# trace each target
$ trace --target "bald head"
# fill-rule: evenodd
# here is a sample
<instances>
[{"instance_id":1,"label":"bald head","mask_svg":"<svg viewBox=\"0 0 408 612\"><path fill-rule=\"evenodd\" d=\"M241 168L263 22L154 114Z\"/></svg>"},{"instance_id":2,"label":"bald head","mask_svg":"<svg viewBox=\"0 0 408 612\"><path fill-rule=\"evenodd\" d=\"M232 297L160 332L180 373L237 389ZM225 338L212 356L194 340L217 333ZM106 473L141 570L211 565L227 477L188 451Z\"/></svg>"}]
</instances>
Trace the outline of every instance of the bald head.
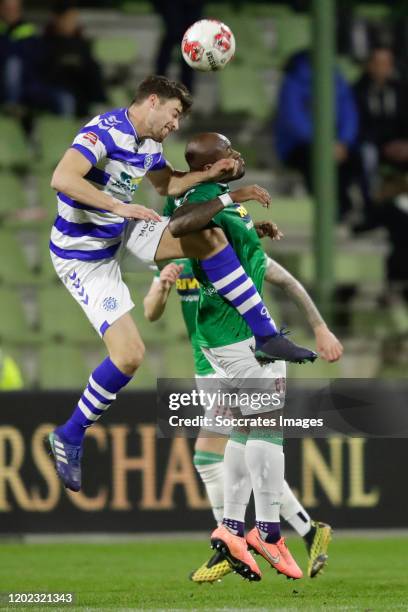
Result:
<instances>
[{"instance_id":1,"label":"bald head","mask_svg":"<svg viewBox=\"0 0 408 612\"><path fill-rule=\"evenodd\" d=\"M212 132L197 134L186 144L185 158L191 170L202 170L206 165L215 163L217 160L230 157L228 152L231 151L231 143L226 137L220 134Z\"/></svg>"}]
</instances>

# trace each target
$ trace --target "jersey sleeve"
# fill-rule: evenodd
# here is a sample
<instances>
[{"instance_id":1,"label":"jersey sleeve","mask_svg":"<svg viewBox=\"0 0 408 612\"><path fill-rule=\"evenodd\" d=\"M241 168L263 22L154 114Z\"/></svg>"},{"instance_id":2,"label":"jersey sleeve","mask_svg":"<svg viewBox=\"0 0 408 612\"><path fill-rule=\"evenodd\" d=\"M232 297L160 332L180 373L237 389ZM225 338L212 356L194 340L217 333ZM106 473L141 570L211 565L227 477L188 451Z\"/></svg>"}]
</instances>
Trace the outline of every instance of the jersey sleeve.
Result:
<instances>
[{"instance_id":1,"label":"jersey sleeve","mask_svg":"<svg viewBox=\"0 0 408 612\"><path fill-rule=\"evenodd\" d=\"M98 124L92 122L83 127L75 138L71 146L85 156L92 165L96 165L100 160L107 156L109 152L113 151L115 145L113 140L107 129L101 129Z\"/></svg>"},{"instance_id":2,"label":"jersey sleeve","mask_svg":"<svg viewBox=\"0 0 408 612\"><path fill-rule=\"evenodd\" d=\"M163 169L167 166L167 162L163 154L163 152L161 152L161 153L157 155L152 166L149 168L149 172Z\"/></svg>"},{"instance_id":3,"label":"jersey sleeve","mask_svg":"<svg viewBox=\"0 0 408 612\"><path fill-rule=\"evenodd\" d=\"M216 198L220 195L229 191L228 186L217 183L203 183L189 190L185 195L182 203L200 203L204 202L209 201Z\"/></svg>"}]
</instances>

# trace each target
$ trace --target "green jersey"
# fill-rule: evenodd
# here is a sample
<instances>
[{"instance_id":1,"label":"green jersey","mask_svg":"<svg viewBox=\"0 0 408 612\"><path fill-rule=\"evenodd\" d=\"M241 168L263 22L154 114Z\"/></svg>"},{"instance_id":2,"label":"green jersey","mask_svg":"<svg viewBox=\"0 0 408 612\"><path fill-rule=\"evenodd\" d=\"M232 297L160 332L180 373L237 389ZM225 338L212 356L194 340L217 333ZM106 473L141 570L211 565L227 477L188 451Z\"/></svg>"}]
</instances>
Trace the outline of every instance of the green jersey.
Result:
<instances>
[{"instance_id":1,"label":"green jersey","mask_svg":"<svg viewBox=\"0 0 408 612\"><path fill-rule=\"evenodd\" d=\"M196 374L203 376L214 372L212 367L202 352L197 340L197 327L196 322L200 290L199 282L195 277L191 260L185 258L181 259L174 259L174 263L183 265L183 269L179 277L176 282L176 290L180 299L183 318L186 326L189 339L192 345L195 369ZM163 212L163 216L171 216L176 207L174 198L168 196ZM157 278L161 272L157 272L156 274Z\"/></svg>"},{"instance_id":2,"label":"green jersey","mask_svg":"<svg viewBox=\"0 0 408 612\"><path fill-rule=\"evenodd\" d=\"M191 260L195 276L198 280L201 286L198 304L196 340L199 346L207 348L214 348L236 343L252 337L252 332L237 310L218 294L202 269L198 260ZM220 227L223 231L238 257L245 271L254 283L258 291L262 295L266 264L265 255L252 220L244 206L237 204L228 207L221 211L213 218L212 225ZM183 196L174 200L173 206L169 198L164 214L171 215L175 208L187 202L196 203L204 202L214 199L220 195L229 191L229 186L221 183L202 183L191 189Z\"/></svg>"}]
</instances>

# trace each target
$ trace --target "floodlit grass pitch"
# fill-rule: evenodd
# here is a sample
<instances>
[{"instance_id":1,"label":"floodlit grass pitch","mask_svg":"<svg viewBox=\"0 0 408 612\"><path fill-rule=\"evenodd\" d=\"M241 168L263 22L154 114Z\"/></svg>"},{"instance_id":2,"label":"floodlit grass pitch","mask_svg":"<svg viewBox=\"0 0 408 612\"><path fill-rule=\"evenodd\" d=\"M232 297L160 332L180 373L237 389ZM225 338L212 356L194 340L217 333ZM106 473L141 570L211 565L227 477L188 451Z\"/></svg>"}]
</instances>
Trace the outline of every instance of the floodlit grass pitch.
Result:
<instances>
[{"instance_id":1,"label":"floodlit grass pitch","mask_svg":"<svg viewBox=\"0 0 408 612\"><path fill-rule=\"evenodd\" d=\"M408 555L408 538L358 539L336 537L331 546L329 564L324 575L312 580L289 581L275 573L257 556L264 577L260 583L248 583L234 573L215 585L195 585L187 579L189 572L204 561L210 554L210 547L204 542L171 540L160 542L143 541L126 544L5 544L1 546L0 592L75 592L75 606L58 606L58 609L148 609L155 610L198 609L297 610L406 610L408 598L407 563ZM304 570L307 560L303 543L292 536L289 540L290 548ZM53 606L42 607L30 605L29 610L51 610Z\"/></svg>"}]
</instances>

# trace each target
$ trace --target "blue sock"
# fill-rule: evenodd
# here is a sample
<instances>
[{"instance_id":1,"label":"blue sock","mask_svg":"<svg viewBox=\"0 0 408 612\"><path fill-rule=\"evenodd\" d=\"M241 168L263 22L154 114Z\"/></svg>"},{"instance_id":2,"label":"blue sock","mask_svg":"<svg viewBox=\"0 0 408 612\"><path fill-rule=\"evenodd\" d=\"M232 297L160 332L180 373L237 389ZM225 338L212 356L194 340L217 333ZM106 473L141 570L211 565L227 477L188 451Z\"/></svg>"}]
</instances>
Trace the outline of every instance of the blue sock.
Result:
<instances>
[{"instance_id":1,"label":"blue sock","mask_svg":"<svg viewBox=\"0 0 408 612\"><path fill-rule=\"evenodd\" d=\"M242 537L244 536L244 522L233 519L225 518L223 518L222 524L232 533L237 536Z\"/></svg>"},{"instance_id":2,"label":"blue sock","mask_svg":"<svg viewBox=\"0 0 408 612\"><path fill-rule=\"evenodd\" d=\"M234 306L244 319L252 331L256 339L262 339L276 335L278 331L265 305L252 280L246 273L231 246L227 245L223 250L208 259L199 261L210 282L214 285L218 293Z\"/></svg>"},{"instance_id":3,"label":"blue sock","mask_svg":"<svg viewBox=\"0 0 408 612\"><path fill-rule=\"evenodd\" d=\"M110 405L116 398L116 393L129 382L132 378L122 373L113 363L108 356L94 371L91 375L87 386L71 416L65 424L57 428L57 433L69 444L80 445L86 432L86 428L93 424L108 409Z\"/></svg>"},{"instance_id":4,"label":"blue sock","mask_svg":"<svg viewBox=\"0 0 408 612\"><path fill-rule=\"evenodd\" d=\"M276 522L256 521L256 526L258 529L261 537L263 541L270 543L274 543L278 542L281 537L280 530L280 523Z\"/></svg>"}]
</instances>

